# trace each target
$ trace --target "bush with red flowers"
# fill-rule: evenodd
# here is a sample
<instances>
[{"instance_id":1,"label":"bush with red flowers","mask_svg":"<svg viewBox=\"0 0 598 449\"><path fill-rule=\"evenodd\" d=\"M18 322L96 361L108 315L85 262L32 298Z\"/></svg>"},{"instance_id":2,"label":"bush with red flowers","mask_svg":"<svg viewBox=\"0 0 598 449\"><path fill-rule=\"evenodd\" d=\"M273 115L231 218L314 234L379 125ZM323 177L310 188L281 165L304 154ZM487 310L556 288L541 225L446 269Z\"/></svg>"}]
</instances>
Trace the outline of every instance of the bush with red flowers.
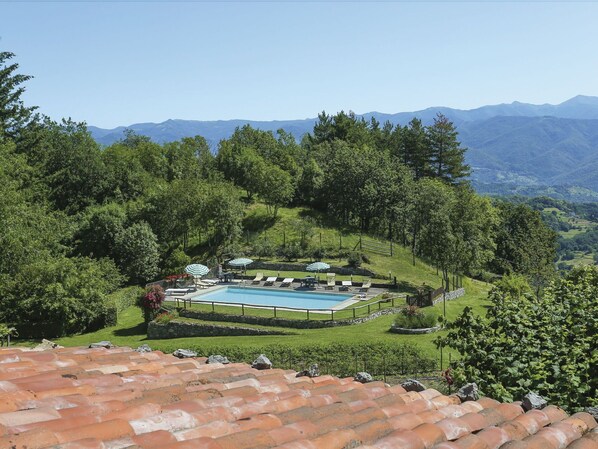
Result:
<instances>
[{"instance_id":1,"label":"bush with red flowers","mask_svg":"<svg viewBox=\"0 0 598 449\"><path fill-rule=\"evenodd\" d=\"M140 299L140 306L142 309L146 323L155 318L160 309L165 298L165 293L163 288L159 285L153 285L147 289L144 295Z\"/></svg>"}]
</instances>

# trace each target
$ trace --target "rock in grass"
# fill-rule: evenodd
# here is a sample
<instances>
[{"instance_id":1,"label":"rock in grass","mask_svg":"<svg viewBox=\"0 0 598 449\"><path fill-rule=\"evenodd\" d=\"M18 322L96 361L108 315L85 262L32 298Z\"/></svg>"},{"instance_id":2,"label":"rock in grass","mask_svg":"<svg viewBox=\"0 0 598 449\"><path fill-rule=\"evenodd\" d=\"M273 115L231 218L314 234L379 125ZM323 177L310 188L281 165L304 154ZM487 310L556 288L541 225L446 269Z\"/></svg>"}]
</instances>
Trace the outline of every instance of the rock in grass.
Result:
<instances>
[{"instance_id":1,"label":"rock in grass","mask_svg":"<svg viewBox=\"0 0 598 449\"><path fill-rule=\"evenodd\" d=\"M369 373L365 372L359 372L354 376L354 380L361 383L368 383L373 381L372 377Z\"/></svg>"},{"instance_id":2,"label":"rock in grass","mask_svg":"<svg viewBox=\"0 0 598 449\"><path fill-rule=\"evenodd\" d=\"M221 363L222 364L229 364L230 362L227 357L220 355L210 355L206 361L207 364Z\"/></svg>"},{"instance_id":3,"label":"rock in grass","mask_svg":"<svg viewBox=\"0 0 598 449\"><path fill-rule=\"evenodd\" d=\"M142 346L137 347L135 351L141 353L145 353L152 352L152 348L147 344L140 345Z\"/></svg>"},{"instance_id":4,"label":"rock in grass","mask_svg":"<svg viewBox=\"0 0 598 449\"><path fill-rule=\"evenodd\" d=\"M59 349L64 347L59 345L58 344L46 339L43 339L42 342L32 349L35 351L42 351L54 349Z\"/></svg>"},{"instance_id":5,"label":"rock in grass","mask_svg":"<svg viewBox=\"0 0 598 449\"><path fill-rule=\"evenodd\" d=\"M311 378L320 376L320 373L318 364L312 364L309 369L305 370L302 371L297 373L296 377L309 377Z\"/></svg>"},{"instance_id":6,"label":"rock in grass","mask_svg":"<svg viewBox=\"0 0 598 449\"><path fill-rule=\"evenodd\" d=\"M475 401L479 399L479 393L478 388L476 383L468 383L462 387L457 391L456 395L462 402L471 401Z\"/></svg>"},{"instance_id":7,"label":"rock in grass","mask_svg":"<svg viewBox=\"0 0 598 449\"><path fill-rule=\"evenodd\" d=\"M425 390L426 388L422 383L416 380L412 379L409 379L402 383L401 382L401 386L408 392L414 391L415 392L420 392Z\"/></svg>"},{"instance_id":8,"label":"rock in grass","mask_svg":"<svg viewBox=\"0 0 598 449\"><path fill-rule=\"evenodd\" d=\"M535 392L530 392L523 397L521 406L526 412L535 409L543 409L548 405L546 400Z\"/></svg>"},{"instance_id":9,"label":"rock in grass","mask_svg":"<svg viewBox=\"0 0 598 449\"><path fill-rule=\"evenodd\" d=\"M109 341L102 341L95 343L91 343L89 346L89 348L103 348L110 349L116 347Z\"/></svg>"},{"instance_id":10,"label":"rock in grass","mask_svg":"<svg viewBox=\"0 0 598 449\"><path fill-rule=\"evenodd\" d=\"M174 356L180 358L190 358L197 357L197 353L193 351L185 349L178 349L172 353Z\"/></svg>"},{"instance_id":11,"label":"rock in grass","mask_svg":"<svg viewBox=\"0 0 598 449\"><path fill-rule=\"evenodd\" d=\"M261 370L271 369L272 368L272 364L270 360L263 354L260 355L260 356L255 359L251 366L256 369Z\"/></svg>"}]
</instances>

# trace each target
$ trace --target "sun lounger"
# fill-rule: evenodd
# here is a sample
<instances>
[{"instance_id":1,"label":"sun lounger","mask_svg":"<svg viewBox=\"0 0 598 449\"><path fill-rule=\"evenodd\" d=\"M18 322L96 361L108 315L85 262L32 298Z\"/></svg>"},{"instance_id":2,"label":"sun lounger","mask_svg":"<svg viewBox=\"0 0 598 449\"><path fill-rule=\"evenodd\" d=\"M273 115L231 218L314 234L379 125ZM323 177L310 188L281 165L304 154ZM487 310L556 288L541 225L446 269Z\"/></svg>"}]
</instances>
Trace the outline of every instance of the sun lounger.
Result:
<instances>
[{"instance_id":1,"label":"sun lounger","mask_svg":"<svg viewBox=\"0 0 598 449\"><path fill-rule=\"evenodd\" d=\"M264 286L273 285L275 281L276 283L277 277L268 277L264 283Z\"/></svg>"},{"instance_id":2,"label":"sun lounger","mask_svg":"<svg viewBox=\"0 0 598 449\"><path fill-rule=\"evenodd\" d=\"M367 292L371 286L371 281L372 280L368 279L364 282L363 283L361 287L360 286L360 291L363 292Z\"/></svg>"},{"instance_id":3,"label":"sun lounger","mask_svg":"<svg viewBox=\"0 0 598 449\"><path fill-rule=\"evenodd\" d=\"M183 296L189 293L196 291L197 290L193 287L189 287L191 288L170 288L165 290L165 295L168 296Z\"/></svg>"},{"instance_id":4,"label":"sun lounger","mask_svg":"<svg viewBox=\"0 0 598 449\"><path fill-rule=\"evenodd\" d=\"M335 280L335 274L333 273L328 273L327 276L327 282L326 289L334 289L336 283Z\"/></svg>"},{"instance_id":5,"label":"sun lounger","mask_svg":"<svg viewBox=\"0 0 598 449\"><path fill-rule=\"evenodd\" d=\"M263 279L264 278L263 273L257 273L255 278L252 280L252 284L259 284Z\"/></svg>"},{"instance_id":6,"label":"sun lounger","mask_svg":"<svg viewBox=\"0 0 598 449\"><path fill-rule=\"evenodd\" d=\"M286 278L281 282L280 287L286 287L291 285L294 280L294 278Z\"/></svg>"},{"instance_id":7,"label":"sun lounger","mask_svg":"<svg viewBox=\"0 0 598 449\"><path fill-rule=\"evenodd\" d=\"M196 280L195 283L195 287L202 288L209 288L214 286L215 284L213 283L209 283L202 280Z\"/></svg>"},{"instance_id":8,"label":"sun lounger","mask_svg":"<svg viewBox=\"0 0 598 449\"><path fill-rule=\"evenodd\" d=\"M352 286L352 281L348 280L344 281L342 281L342 283L338 290L340 290L349 291Z\"/></svg>"}]
</instances>

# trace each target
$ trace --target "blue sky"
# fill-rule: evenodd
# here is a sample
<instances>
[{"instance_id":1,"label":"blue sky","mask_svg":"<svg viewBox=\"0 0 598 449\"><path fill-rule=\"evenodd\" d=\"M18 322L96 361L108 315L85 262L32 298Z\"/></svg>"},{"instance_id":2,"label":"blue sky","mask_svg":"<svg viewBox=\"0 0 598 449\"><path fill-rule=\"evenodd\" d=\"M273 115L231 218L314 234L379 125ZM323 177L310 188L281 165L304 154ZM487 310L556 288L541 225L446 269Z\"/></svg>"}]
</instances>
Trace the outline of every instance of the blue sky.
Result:
<instances>
[{"instance_id":1,"label":"blue sky","mask_svg":"<svg viewBox=\"0 0 598 449\"><path fill-rule=\"evenodd\" d=\"M598 25L598 3L416 2L259 2L253 3L81 2L0 2L0 50L16 52L21 72L36 76L27 86L26 101L55 119L67 117L105 128L142 122L159 122L170 118L208 120L240 118L259 120L314 118L319 111L394 112L411 111L439 105L467 109L487 104L517 102L558 103L578 94L598 95Z\"/></svg>"}]
</instances>

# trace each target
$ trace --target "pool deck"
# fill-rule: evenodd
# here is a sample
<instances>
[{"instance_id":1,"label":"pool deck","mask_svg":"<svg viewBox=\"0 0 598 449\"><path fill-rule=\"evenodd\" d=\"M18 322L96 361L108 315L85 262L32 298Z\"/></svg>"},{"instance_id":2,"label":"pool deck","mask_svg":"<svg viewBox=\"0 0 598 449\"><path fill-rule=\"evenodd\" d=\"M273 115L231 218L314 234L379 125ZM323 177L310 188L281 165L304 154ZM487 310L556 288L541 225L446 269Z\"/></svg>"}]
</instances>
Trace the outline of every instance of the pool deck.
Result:
<instances>
[{"instance_id":1,"label":"pool deck","mask_svg":"<svg viewBox=\"0 0 598 449\"><path fill-rule=\"evenodd\" d=\"M286 287L280 287L280 281L276 281L274 285L268 286L264 286L264 281L255 284L250 280L235 280L231 282L220 282L211 287L199 288L195 291L182 295L165 296L167 301L181 301L179 300L189 301L201 294L215 291L228 286L245 287L268 290L304 292L311 292L335 294L352 294L352 297L330 308L329 310L341 310L356 304L360 302L369 300L381 293L388 291L380 288L370 288L365 292L361 292L359 286L354 286L347 290L339 290L340 286L336 286L334 290L326 289L323 284L315 288L311 288L301 287L300 281L294 282L290 285Z\"/></svg>"}]
</instances>

